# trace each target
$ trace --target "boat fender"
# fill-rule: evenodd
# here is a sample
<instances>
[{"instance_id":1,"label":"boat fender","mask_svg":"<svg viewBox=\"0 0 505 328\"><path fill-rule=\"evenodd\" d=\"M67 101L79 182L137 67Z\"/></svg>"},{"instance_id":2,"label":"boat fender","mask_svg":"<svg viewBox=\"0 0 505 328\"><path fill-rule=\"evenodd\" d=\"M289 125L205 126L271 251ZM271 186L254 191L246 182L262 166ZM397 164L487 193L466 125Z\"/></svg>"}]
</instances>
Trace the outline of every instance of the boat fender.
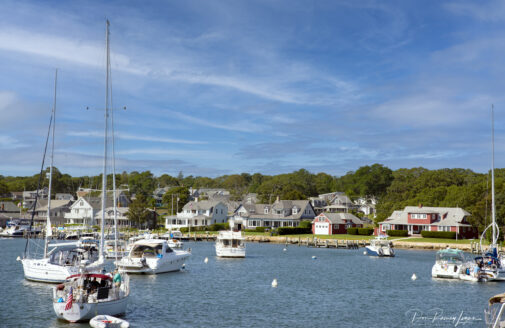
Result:
<instances>
[{"instance_id":1,"label":"boat fender","mask_svg":"<svg viewBox=\"0 0 505 328\"><path fill-rule=\"evenodd\" d=\"M382 256L383 255L383 251L382 248L378 248L377 252L378 254L378 255Z\"/></svg>"},{"instance_id":2,"label":"boat fender","mask_svg":"<svg viewBox=\"0 0 505 328\"><path fill-rule=\"evenodd\" d=\"M395 253L393 249L391 247L390 251L390 255L393 256L395 255Z\"/></svg>"}]
</instances>

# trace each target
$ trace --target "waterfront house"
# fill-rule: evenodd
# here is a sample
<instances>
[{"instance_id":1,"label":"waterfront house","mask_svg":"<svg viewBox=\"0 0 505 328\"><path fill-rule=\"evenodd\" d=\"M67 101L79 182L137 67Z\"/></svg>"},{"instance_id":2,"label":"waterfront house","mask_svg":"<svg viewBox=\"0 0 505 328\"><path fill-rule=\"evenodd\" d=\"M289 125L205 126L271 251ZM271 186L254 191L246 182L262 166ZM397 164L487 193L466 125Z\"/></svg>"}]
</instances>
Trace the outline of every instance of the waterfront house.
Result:
<instances>
[{"instance_id":1,"label":"waterfront house","mask_svg":"<svg viewBox=\"0 0 505 328\"><path fill-rule=\"evenodd\" d=\"M348 212L351 210L356 209L356 206L344 192L333 192L331 193L321 194L317 197L311 197L310 200L313 207L316 213L319 214L323 212L340 213Z\"/></svg>"},{"instance_id":2,"label":"waterfront house","mask_svg":"<svg viewBox=\"0 0 505 328\"><path fill-rule=\"evenodd\" d=\"M478 237L478 230L468 222L468 218L471 214L459 207L454 208L446 207L425 207L421 205L417 206L407 206L402 210L394 211L391 216L379 224L379 231L384 234L388 230L407 230L410 235L415 234L420 234L422 230L433 231L449 231L456 232L460 238L474 238Z\"/></svg>"},{"instance_id":3,"label":"waterfront house","mask_svg":"<svg viewBox=\"0 0 505 328\"><path fill-rule=\"evenodd\" d=\"M254 229L257 227L268 227L272 228L283 227L295 227L299 225L302 220L313 220L315 216L315 212L311 204L308 200L281 200L278 198L273 204L265 204L245 203L239 206L230 220L230 226L239 229Z\"/></svg>"},{"instance_id":4,"label":"waterfront house","mask_svg":"<svg viewBox=\"0 0 505 328\"><path fill-rule=\"evenodd\" d=\"M116 216L118 224L118 227L128 227L132 225L131 221L129 219L126 214L128 213L129 207L116 207ZM115 226L114 217L114 207L107 207L105 210L105 226ZM94 216L94 220L97 225L101 225L102 215L101 210L98 210Z\"/></svg>"},{"instance_id":5,"label":"waterfront house","mask_svg":"<svg viewBox=\"0 0 505 328\"><path fill-rule=\"evenodd\" d=\"M354 227L359 228L363 228L364 222L359 218L350 213L322 213L316 216L312 222L312 233L318 235L346 234L348 228Z\"/></svg>"},{"instance_id":6,"label":"waterfront house","mask_svg":"<svg viewBox=\"0 0 505 328\"><path fill-rule=\"evenodd\" d=\"M376 208L377 202L375 198L373 197L369 198L365 197L360 197L354 201L354 203L356 210L363 213L364 215L369 216L375 217L376 215Z\"/></svg>"},{"instance_id":7,"label":"waterfront house","mask_svg":"<svg viewBox=\"0 0 505 328\"><path fill-rule=\"evenodd\" d=\"M65 223L65 214L70 212L70 208L72 204L72 200L51 200L50 218L52 225L60 225ZM35 215L34 220L42 222L46 222L47 218L48 202L47 200L42 200L38 202L38 205L35 211Z\"/></svg>"},{"instance_id":8,"label":"waterfront house","mask_svg":"<svg viewBox=\"0 0 505 328\"><path fill-rule=\"evenodd\" d=\"M165 227L168 229L177 229L184 227L207 226L216 223L224 223L227 221L228 209L224 202L208 200L200 201L197 198L195 201L191 201L185 204L181 212L177 213L177 216L170 216L165 218Z\"/></svg>"},{"instance_id":9,"label":"waterfront house","mask_svg":"<svg viewBox=\"0 0 505 328\"><path fill-rule=\"evenodd\" d=\"M0 204L0 225L3 229L6 225L7 221L11 221L10 220L23 218L23 216L19 207L17 206L13 202L7 201L1 201Z\"/></svg>"},{"instance_id":10,"label":"waterfront house","mask_svg":"<svg viewBox=\"0 0 505 328\"><path fill-rule=\"evenodd\" d=\"M101 197L89 197L79 197L70 207L70 212L65 213L64 217L67 224L97 224L97 221L95 220L96 214L100 212L102 204ZM113 199L109 197L106 200L106 208L113 206Z\"/></svg>"},{"instance_id":11,"label":"waterfront house","mask_svg":"<svg viewBox=\"0 0 505 328\"><path fill-rule=\"evenodd\" d=\"M32 206L34 205L36 196L38 200L43 200L48 198L48 189L49 188L45 187L38 191L38 198L37 195L37 190L33 191L23 191L23 202L22 204L24 208L28 208L31 209L36 207Z\"/></svg>"}]
</instances>

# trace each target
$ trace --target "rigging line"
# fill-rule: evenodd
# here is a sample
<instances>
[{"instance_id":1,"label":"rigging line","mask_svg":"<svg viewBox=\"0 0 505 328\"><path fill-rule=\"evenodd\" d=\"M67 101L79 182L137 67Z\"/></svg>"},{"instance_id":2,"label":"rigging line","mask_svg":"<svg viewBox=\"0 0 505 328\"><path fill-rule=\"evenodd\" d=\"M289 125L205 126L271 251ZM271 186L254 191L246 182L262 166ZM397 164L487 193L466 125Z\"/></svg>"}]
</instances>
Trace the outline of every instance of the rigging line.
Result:
<instances>
[{"instance_id":1,"label":"rigging line","mask_svg":"<svg viewBox=\"0 0 505 328\"><path fill-rule=\"evenodd\" d=\"M54 106L51 110L51 114L49 124L49 126L46 138L42 161L41 168L38 181L34 204L31 206L30 210L32 210L30 224L28 232L29 236L27 237L30 237L32 230L35 213L35 208L36 208L39 196L39 191L42 180L42 175L44 168L45 161L49 139L54 117ZM24 255L26 258L26 254L28 246L28 242L29 238L27 238L27 240L25 244Z\"/></svg>"}]
</instances>

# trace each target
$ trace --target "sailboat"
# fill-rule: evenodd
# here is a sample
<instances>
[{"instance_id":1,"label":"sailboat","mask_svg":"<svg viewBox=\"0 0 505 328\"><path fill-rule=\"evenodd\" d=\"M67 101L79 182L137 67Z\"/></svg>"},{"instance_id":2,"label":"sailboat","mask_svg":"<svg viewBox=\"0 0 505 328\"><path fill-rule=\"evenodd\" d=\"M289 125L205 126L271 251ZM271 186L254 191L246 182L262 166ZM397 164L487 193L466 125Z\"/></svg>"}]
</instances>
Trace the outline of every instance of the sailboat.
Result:
<instances>
[{"instance_id":1,"label":"sailboat","mask_svg":"<svg viewBox=\"0 0 505 328\"><path fill-rule=\"evenodd\" d=\"M33 254L34 250L29 248L33 248L40 245L31 245L32 241L30 238L33 234L29 233L27 239L23 258L17 258L22 262L25 278L28 280L52 283L59 283L64 281L67 277L77 273L79 265L81 265L93 262L97 257L97 251L94 257L92 248L75 243L63 243L49 244L52 235L51 218L52 172L53 172L56 108L56 96L58 72L56 69L55 76L54 99L44 153L39 181L40 186L48 143L51 135L51 149L49 173L49 181L48 196L47 213L45 237L43 249L43 254L40 258ZM33 225L33 219L35 211L32 211L32 219L30 223L29 230L31 233ZM37 191L34 207L37 205L38 197Z\"/></svg>"},{"instance_id":2,"label":"sailboat","mask_svg":"<svg viewBox=\"0 0 505 328\"><path fill-rule=\"evenodd\" d=\"M117 271L114 276L105 274L95 274L86 272L85 268L82 268L79 274L73 275L67 278L65 282L57 287L53 288L53 308L58 318L73 322L88 320L98 315L109 315L114 316L124 314L126 310L129 293L129 278L127 274L120 275ZM101 214L102 212L100 247L98 264L103 263L104 259L104 242L107 175L107 143L109 119L110 92L111 88L109 79L110 69L109 22L107 19L106 24L106 84L105 117L104 156L102 183L102 201ZM113 179L114 199L115 197L115 179ZM116 227L115 236L117 240L117 217L116 220ZM116 203L114 200L114 212L116 212ZM112 158L114 158L114 147L113 150ZM113 132L112 134L112 140L114 140Z\"/></svg>"},{"instance_id":3,"label":"sailboat","mask_svg":"<svg viewBox=\"0 0 505 328\"><path fill-rule=\"evenodd\" d=\"M505 258L502 254L498 254L498 246L497 244L499 236L499 228L496 222L495 190L494 185L494 106L492 106L491 114L492 126L492 160L491 177L492 199L492 207L491 211L492 221L490 225L486 227L481 236L480 241L481 249L484 249L482 243L488 229L492 228L492 240L487 251L482 254L482 256L476 257L475 260L481 271L491 277L490 280L498 280L505 281Z\"/></svg>"}]
</instances>

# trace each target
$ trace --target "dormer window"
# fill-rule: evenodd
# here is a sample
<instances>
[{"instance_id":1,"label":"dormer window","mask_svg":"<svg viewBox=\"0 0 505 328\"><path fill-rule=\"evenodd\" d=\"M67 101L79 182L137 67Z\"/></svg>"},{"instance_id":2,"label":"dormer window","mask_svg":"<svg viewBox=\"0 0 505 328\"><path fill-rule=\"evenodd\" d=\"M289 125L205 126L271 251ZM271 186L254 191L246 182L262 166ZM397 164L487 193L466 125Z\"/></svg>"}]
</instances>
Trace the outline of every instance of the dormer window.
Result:
<instances>
[{"instance_id":1,"label":"dormer window","mask_svg":"<svg viewBox=\"0 0 505 328\"><path fill-rule=\"evenodd\" d=\"M293 207L292 212L293 214L297 214L298 213L298 209L295 207Z\"/></svg>"},{"instance_id":2,"label":"dormer window","mask_svg":"<svg viewBox=\"0 0 505 328\"><path fill-rule=\"evenodd\" d=\"M266 206L264 209L264 214L268 214L268 209Z\"/></svg>"}]
</instances>

